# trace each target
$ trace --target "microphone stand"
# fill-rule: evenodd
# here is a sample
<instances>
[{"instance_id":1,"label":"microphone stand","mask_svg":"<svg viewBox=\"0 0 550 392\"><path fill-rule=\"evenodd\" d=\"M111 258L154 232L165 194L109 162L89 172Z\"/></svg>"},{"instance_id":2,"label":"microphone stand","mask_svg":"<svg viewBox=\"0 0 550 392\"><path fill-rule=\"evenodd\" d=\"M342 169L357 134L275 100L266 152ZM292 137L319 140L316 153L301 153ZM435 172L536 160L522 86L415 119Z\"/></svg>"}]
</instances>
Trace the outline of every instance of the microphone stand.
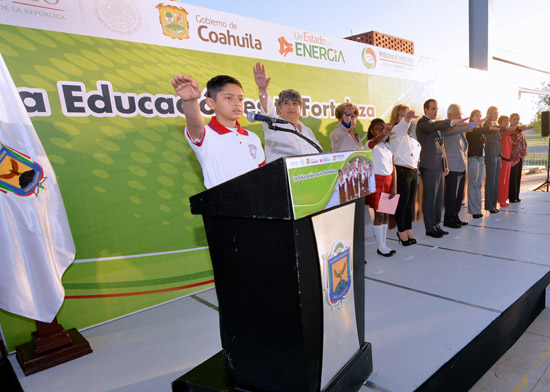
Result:
<instances>
[{"instance_id":1,"label":"microphone stand","mask_svg":"<svg viewBox=\"0 0 550 392\"><path fill-rule=\"evenodd\" d=\"M278 131L286 132L294 134L303 139L313 146L319 153L323 153L323 150L314 142L297 131L296 126L295 128L294 124L290 123L289 124L293 125L294 129L295 130L291 129L284 128L277 126L270 122L268 122L268 127L273 130Z\"/></svg>"}]
</instances>

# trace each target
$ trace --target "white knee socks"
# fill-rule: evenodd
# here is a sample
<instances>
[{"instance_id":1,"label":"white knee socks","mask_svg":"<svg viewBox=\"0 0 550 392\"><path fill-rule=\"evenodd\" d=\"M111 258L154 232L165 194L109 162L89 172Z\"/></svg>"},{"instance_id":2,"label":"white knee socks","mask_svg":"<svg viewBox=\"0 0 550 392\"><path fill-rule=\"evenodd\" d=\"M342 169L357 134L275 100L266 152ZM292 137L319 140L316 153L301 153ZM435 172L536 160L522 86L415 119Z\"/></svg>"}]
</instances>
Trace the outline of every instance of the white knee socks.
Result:
<instances>
[{"instance_id":1,"label":"white knee socks","mask_svg":"<svg viewBox=\"0 0 550 392\"><path fill-rule=\"evenodd\" d=\"M393 251L387 246L387 240L388 224L385 224L381 225L383 229L382 233L383 237L384 246L387 251L389 252Z\"/></svg>"},{"instance_id":2,"label":"white knee socks","mask_svg":"<svg viewBox=\"0 0 550 392\"><path fill-rule=\"evenodd\" d=\"M386 254L390 252L391 250L385 245L386 241L387 225L377 225L379 226L373 225L373 228L378 248L378 250L382 253ZM384 232L384 226L386 230Z\"/></svg>"}]
</instances>

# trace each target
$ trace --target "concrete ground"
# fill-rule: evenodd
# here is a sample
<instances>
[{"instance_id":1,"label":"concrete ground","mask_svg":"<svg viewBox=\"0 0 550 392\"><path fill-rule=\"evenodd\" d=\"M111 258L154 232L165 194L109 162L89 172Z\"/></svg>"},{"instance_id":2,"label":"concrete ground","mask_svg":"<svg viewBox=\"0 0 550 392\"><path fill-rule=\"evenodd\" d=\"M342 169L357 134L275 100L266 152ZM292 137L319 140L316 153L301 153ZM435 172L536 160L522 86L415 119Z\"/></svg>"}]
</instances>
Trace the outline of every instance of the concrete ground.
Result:
<instances>
[{"instance_id":1,"label":"concrete ground","mask_svg":"<svg viewBox=\"0 0 550 392\"><path fill-rule=\"evenodd\" d=\"M540 170L535 172L524 172L522 176L521 190L535 190L539 186L545 183L547 176L546 170ZM546 191L545 185L541 190ZM549 187L550 189L550 184Z\"/></svg>"},{"instance_id":2,"label":"concrete ground","mask_svg":"<svg viewBox=\"0 0 550 392\"><path fill-rule=\"evenodd\" d=\"M522 392L550 392L550 308L543 311L518 340L485 374L470 390L470 392L501 392L505 391Z\"/></svg>"}]
</instances>

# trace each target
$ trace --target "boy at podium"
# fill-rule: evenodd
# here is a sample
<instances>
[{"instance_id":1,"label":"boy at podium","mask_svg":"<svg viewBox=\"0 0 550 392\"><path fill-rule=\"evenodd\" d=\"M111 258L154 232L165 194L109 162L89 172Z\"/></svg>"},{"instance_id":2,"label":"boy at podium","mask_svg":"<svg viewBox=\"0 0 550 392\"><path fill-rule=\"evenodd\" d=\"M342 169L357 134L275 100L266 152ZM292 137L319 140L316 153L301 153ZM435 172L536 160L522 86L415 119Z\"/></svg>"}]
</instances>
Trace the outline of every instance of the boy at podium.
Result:
<instances>
[{"instance_id":1,"label":"boy at podium","mask_svg":"<svg viewBox=\"0 0 550 392\"><path fill-rule=\"evenodd\" d=\"M177 75L173 77L172 82L174 89L182 100L182 105L186 120L185 136L189 144L194 151L202 168L204 179L204 184L207 189L238 176L265 164L265 156L259 136L242 128L237 120L244 114L244 98L242 86L238 80L230 76L224 75L219 75L207 81L206 103L215 113L208 125L204 125L204 119L201 113L198 100L201 96L202 90L197 81L190 76Z\"/></svg>"}]
</instances>

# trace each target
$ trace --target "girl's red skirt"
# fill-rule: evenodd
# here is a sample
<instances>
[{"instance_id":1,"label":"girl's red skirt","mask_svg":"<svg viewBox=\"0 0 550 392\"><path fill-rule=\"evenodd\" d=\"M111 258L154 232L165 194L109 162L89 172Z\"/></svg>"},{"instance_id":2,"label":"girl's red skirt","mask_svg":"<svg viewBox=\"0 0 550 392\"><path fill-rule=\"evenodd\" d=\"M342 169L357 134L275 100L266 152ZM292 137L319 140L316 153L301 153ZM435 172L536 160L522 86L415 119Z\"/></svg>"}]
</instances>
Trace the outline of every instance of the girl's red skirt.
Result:
<instances>
[{"instance_id":1,"label":"girl's red skirt","mask_svg":"<svg viewBox=\"0 0 550 392\"><path fill-rule=\"evenodd\" d=\"M381 192L390 193L392 184L392 175L384 176L375 174L376 192L367 195L365 199L366 203L367 204L376 211L378 208Z\"/></svg>"}]
</instances>

